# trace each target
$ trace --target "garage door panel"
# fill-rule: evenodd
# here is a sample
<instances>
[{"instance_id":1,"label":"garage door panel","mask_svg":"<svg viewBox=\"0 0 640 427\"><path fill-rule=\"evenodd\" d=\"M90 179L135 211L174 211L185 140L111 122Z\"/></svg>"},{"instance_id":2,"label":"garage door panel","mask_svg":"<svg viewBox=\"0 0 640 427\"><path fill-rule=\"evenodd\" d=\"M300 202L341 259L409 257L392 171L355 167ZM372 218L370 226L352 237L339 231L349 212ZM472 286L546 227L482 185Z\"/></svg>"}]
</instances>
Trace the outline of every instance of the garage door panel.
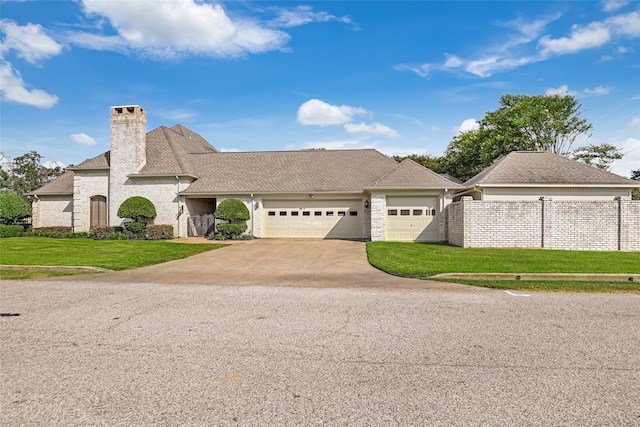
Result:
<instances>
[{"instance_id":1,"label":"garage door panel","mask_svg":"<svg viewBox=\"0 0 640 427\"><path fill-rule=\"evenodd\" d=\"M362 238L362 216L361 207L362 201L358 199L350 200L308 200L300 201L262 200L265 211L265 237L284 237L301 238L305 237L320 238L341 238L358 239ZM274 215L279 221L273 221Z\"/></svg>"},{"instance_id":2,"label":"garage door panel","mask_svg":"<svg viewBox=\"0 0 640 427\"><path fill-rule=\"evenodd\" d=\"M438 197L393 197L387 197L386 228L386 239L393 241L439 241L439 233Z\"/></svg>"}]
</instances>

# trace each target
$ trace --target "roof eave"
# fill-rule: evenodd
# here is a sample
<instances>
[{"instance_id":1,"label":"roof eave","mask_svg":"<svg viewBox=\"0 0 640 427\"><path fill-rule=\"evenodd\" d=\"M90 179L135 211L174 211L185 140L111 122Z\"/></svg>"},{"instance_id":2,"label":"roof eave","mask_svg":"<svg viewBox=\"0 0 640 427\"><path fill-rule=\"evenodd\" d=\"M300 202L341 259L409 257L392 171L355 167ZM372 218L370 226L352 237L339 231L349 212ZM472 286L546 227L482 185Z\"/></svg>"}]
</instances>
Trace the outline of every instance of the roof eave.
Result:
<instances>
[{"instance_id":1,"label":"roof eave","mask_svg":"<svg viewBox=\"0 0 640 427\"><path fill-rule=\"evenodd\" d=\"M546 184L532 183L530 184L480 184L470 185L461 188L471 189L472 188L514 188L512 187L521 188L539 187L552 188L573 188L577 187L590 188L636 188L640 187L640 182L638 185L628 184L573 184L569 183L565 184Z\"/></svg>"},{"instance_id":2,"label":"roof eave","mask_svg":"<svg viewBox=\"0 0 640 427\"><path fill-rule=\"evenodd\" d=\"M95 171L110 170L110 166L105 166L101 167L70 167L66 168L66 170L73 171Z\"/></svg>"}]
</instances>

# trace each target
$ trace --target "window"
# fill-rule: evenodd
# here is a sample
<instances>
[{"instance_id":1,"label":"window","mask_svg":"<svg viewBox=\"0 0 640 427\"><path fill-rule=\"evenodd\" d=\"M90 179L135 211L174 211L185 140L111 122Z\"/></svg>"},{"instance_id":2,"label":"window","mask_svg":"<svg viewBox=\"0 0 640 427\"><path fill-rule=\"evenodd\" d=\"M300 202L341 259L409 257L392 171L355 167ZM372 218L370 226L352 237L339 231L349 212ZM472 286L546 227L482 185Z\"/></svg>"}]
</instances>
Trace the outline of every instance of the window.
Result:
<instances>
[{"instance_id":1,"label":"window","mask_svg":"<svg viewBox=\"0 0 640 427\"><path fill-rule=\"evenodd\" d=\"M279 214L281 216L287 216L287 211L280 211Z\"/></svg>"},{"instance_id":2,"label":"window","mask_svg":"<svg viewBox=\"0 0 640 427\"><path fill-rule=\"evenodd\" d=\"M276 212L274 211L268 211L268 216L276 216Z\"/></svg>"},{"instance_id":3,"label":"window","mask_svg":"<svg viewBox=\"0 0 640 427\"><path fill-rule=\"evenodd\" d=\"M398 213L397 209L389 209L388 211L388 215L391 216L397 216L398 214Z\"/></svg>"},{"instance_id":4,"label":"window","mask_svg":"<svg viewBox=\"0 0 640 427\"><path fill-rule=\"evenodd\" d=\"M349 212L350 216L357 216L358 214L358 212L356 211L351 211Z\"/></svg>"},{"instance_id":5,"label":"window","mask_svg":"<svg viewBox=\"0 0 640 427\"><path fill-rule=\"evenodd\" d=\"M346 215L346 211L338 211L338 216L342 217Z\"/></svg>"},{"instance_id":6,"label":"window","mask_svg":"<svg viewBox=\"0 0 640 427\"><path fill-rule=\"evenodd\" d=\"M314 214L314 216L321 216L322 214L322 212L320 211L315 211Z\"/></svg>"},{"instance_id":7,"label":"window","mask_svg":"<svg viewBox=\"0 0 640 427\"><path fill-rule=\"evenodd\" d=\"M310 211L304 211L302 212L303 216L310 216Z\"/></svg>"},{"instance_id":8,"label":"window","mask_svg":"<svg viewBox=\"0 0 640 427\"><path fill-rule=\"evenodd\" d=\"M434 209L431 210L431 215L434 216L436 215L436 210Z\"/></svg>"},{"instance_id":9,"label":"window","mask_svg":"<svg viewBox=\"0 0 640 427\"><path fill-rule=\"evenodd\" d=\"M297 211L292 211L291 214L291 216L298 216L299 214L299 212Z\"/></svg>"},{"instance_id":10,"label":"window","mask_svg":"<svg viewBox=\"0 0 640 427\"><path fill-rule=\"evenodd\" d=\"M326 216L334 216L334 212L332 211L327 211L326 214Z\"/></svg>"},{"instance_id":11,"label":"window","mask_svg":"<svg viewBox=\"0 0 640 427\"><path fill-rule=\"evenodd\" d=\"M413 212L413 216L421 216L423 211L420 209L414 209Z\"/></svg>"},{"instance_id":12,"label":"window","mask_svg":"<svg viewBox=\"0 0 640 427\"><path fill-rule=\"evenodd\" d=\"M409 216L410 214L410 210L408 209L403 209L400 211L400 215L403 216Z\"/></svg>"}]
</instances>

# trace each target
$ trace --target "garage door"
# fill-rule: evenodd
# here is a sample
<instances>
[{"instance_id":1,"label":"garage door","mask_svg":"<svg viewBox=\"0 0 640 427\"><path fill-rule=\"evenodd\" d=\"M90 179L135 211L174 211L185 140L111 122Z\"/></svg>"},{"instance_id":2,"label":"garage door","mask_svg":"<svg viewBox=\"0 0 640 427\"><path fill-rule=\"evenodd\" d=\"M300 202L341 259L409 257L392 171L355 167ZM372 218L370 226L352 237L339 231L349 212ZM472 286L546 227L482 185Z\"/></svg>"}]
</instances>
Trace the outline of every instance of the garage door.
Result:
<instances>
[{"instance_id":1,"label":"garage door","mask_svg":"<svg viewBox=\"0 0 640 427\"><path fill-rule=\"evenodd\" d=\"M439 234L438 197L387 197L386 202L387 207L386 218L386 240L391 241L439 241Z\"/></svg>"},{"instance_id":2,"label":"garage door","mask_svg":"<svg viewBox=\"0 0 640 427\"><path fill-rule=\"evenodd\" d=\"M264 210L264 237L295 238L317 238L362 239L362 202L359 198L352 200L319 200L299 201L263 200Z\"/></svg>"}]
</instances>

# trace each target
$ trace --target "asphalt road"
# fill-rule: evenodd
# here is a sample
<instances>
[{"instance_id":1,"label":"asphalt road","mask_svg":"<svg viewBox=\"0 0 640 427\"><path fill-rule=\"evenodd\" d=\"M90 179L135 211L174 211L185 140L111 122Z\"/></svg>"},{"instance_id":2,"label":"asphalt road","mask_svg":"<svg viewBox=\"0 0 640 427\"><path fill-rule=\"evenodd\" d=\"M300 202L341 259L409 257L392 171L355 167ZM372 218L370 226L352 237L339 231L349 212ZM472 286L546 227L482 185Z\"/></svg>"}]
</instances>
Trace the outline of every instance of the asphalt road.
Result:
<instances>
[{"instance_id":1,"label":"asphalt road","mask_svg":"<svg viewBox=\"0 0 640 427\"><path fill-rule=\"evenodd\" d=\"M6 281L0 283L0 312L21 315L0 317L1 424L5 426L142 425L273 426L635 426L640 425L640 295L530 293L487 290L391 289L365 289L104 283L73 281Z\"/></svg>"}]
</instances>

